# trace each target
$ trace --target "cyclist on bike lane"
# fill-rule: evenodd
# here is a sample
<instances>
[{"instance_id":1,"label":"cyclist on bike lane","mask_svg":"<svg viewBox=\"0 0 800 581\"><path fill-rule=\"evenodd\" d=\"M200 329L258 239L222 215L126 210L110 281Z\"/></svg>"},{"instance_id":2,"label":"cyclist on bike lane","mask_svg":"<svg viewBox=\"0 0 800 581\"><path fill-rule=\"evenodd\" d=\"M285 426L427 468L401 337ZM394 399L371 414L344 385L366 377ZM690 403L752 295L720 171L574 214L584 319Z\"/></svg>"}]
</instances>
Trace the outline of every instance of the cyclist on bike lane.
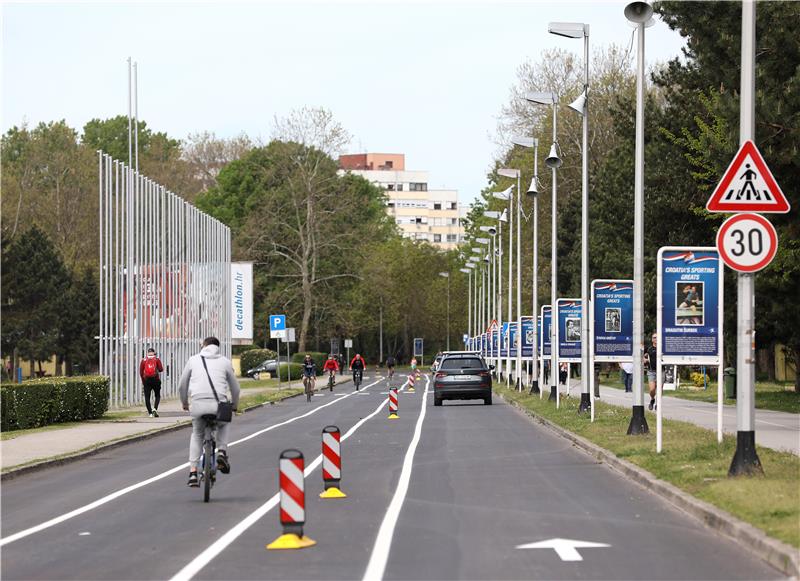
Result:
<instances>
[{"instance_id":1,"label":"cyclist on bike lane","mask_svg":"<svg viewBox=\"0 0 800 581\"><path fill-rule=\"evenodd\" d=\"M394 356L389 355L386 360L387 369L390 377L392 377L394 373L394 371L396 364L396 360Z\"/></svg>"},{"instance_id":2,"label":"cyclist on bike lane","mask_svg":"<svg viewBox=\"0 0 800 581\"><path fill-rule=\"evenodd\" d=\"M316 377L316 365L314 361L311 356L307 354L304 359L302 364L303 380L304 386L307 380L315 381Z\"/></svg>"},{"instance_id":3,"label":"cyclist on bike lane","mask_svg":"<svg viewBox=\"0 0 800 581\"><path fill-rule=\"evenodd\" d=\"M333 372L334 374L339 371L339 366L333 355L331 354L326 361L323 367L323 372Z\"/></svg>"},{"instance_id":4,"label":"cyclist on bike lane","mask_svg":"<svg viewBox=\"0 0 800 581\"><path fill-rule=\"evenodd\" d=\"M201 352L189 358L179 380L179 392L184 411L189 411L192 418L192 433L190 437L189 455L190 471L188 486L199 487L197 469L202 449L205 426L203 415L216 415L218 406L209 382L209 375L221 401L231 401L234 412L238 406L240 388L230 360L220 354L219 340L214 337L208 337L203 341ZM229 422L219 422L217 426L216 442L218 451L217 464L221 472L227 475L230 471L230 464L227 453ZM208 370L208 376L204 367L204 359Z\"/></svg>"},{"instance_id":5,"label":"cyclist on bike lane","mask_svg":"<svg viewBox=\"0 0 800 581\"><path fill-rule=\"evenodd\" d=\"M355 374L360 373L363 379L363 372L366 368L366 363L360 354L356 353L350 363L349 368L353 372L354 376L354 382L356 385L356 389L358 389L357 383L355 380Z\"/></svg>"}]
</instances>

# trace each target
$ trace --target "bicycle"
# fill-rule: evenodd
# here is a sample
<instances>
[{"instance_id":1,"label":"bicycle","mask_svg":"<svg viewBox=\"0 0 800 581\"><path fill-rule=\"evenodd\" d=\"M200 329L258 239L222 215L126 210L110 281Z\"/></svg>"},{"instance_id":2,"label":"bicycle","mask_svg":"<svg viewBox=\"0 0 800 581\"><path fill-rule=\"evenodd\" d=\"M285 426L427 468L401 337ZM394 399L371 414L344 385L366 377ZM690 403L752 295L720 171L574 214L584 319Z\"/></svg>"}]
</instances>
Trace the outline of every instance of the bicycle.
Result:
<instances>
[{"instance_id":1,"label":"bicycle","mask_svg":"<svg viewBox=\"0 0 800 581\"><path fill-rule=\"evenodd\" d=\"M204 502L209 502L211 490L216 480L216 443L214 437L217 428L216 415L211 414L201 416L205 423L204 430L203 451L200 460L201 471L199 477L203 484L203 488Z\"/></svg>"},{"instance_id":2,"label":"bicycle","mask_svg":"<svg viewBox=\"0 0 800 581\"><path fill-rule=\"evenodd\" d=\"M330 391L333 392L333 388L335 384L335 371L331 370L329 371L329 375L328 386Z\"/></svg>"},{"instance_id":3,"label":"bicycle","mask_svg":"<svg viewBox=\"0 0 800 581\"><path fill-rule=\"evenodd\" d=\"M307 402L310 402L313 396L315 379L313 376L304 376L303 381L304 387L307 399Z\"/></svg>"},{"instance_id":4,"label":"bicycle","mask_svg":"<svg viewBox=\"0 0 800 581\"><path fill-rule=\"evenodd\" d=\"M355 369L354 371L353 369L353 379L355 387L355 388L358 392L360 385L362 382L363 371L359 369Z\"/></svg>"}]
</instances>

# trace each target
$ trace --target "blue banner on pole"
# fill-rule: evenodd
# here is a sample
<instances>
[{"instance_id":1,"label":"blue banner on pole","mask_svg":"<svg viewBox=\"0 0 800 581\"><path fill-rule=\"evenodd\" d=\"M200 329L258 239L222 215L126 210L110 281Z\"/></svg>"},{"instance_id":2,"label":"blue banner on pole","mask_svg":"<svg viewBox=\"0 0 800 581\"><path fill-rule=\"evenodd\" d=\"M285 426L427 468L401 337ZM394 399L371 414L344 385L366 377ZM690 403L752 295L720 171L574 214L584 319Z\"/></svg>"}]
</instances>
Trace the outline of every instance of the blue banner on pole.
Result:
<instances>
[{"instance_id":1,"label":"blue banner on pole","mask_svg":"<svg viewBox=\"0 0 800 581\"><path fill-rule=\"evenodd\" d=\"M508 341L509 357L517 357L517 322L510 322L508 330Z\"/></svg>"},{"instance_id":2,"label":"blue banner on pole","mask_svg":"<svg viewBox=\"0 0 800 581\"><path fill-rule=\"evenodd\" d=\"M559 362L581 362L581 299L557 299L557 320L558 358Z\"/></svg>"},{"instance_id":3,"label":"blue banner on pole","mask_svg":"<svg viewBox=\"0 0 800 581\"><path fill-rule=\"evenodd\" d=\"M501 357L508 357L509 330L509 322L505 322L501 324L500 340L499 353Z\"/></svg>"},{"instance_id":4,"label":"blue banner on pole","mask_svg":"<svg viewBox=\"0 0 800 581\"><path fill-rule=\"evenodd\" d=\"M662 359L662 363L683 364L718 364L720 355L720 345L722 301L722 264L717 250L712 248L664 247L658 251L658 322Z\"/></svg>"},{"instance_id":5,"label":"blue banner on pole","mask_svg":"<svg viewBox=\"0 0 800 581\"><path fill-rule=\"evenodd\" d=\"M633 327L632 323L633 309L633 283L629 280L593 280L592 285L592 299L591 308L593 315L592 327L593 339L593 356L596 362L630 362L633 358Z\"/></svg>"},{"instance_id":6,"label":"blue banner on pole","mask_svg":"<svg viewBox=\"0 0 800 581\"><path fill-rule=\"evenodd\" d=\"M550 305L541 306L541 320L539 340L539 348L543 358L547 359L551 359L551 336L552 314L552 310Z\"/></svg>"},{"instance_id":7,"label":"blue banner on pole","mask_svg":"<svg viewBox=\"0 0 800 581\"><path fill-rule=\"evenodd\" d=\"M534 329L534 319L530 316L522 316L522 356L526 358L533 358Z\"/></svg>"}]
</instances>

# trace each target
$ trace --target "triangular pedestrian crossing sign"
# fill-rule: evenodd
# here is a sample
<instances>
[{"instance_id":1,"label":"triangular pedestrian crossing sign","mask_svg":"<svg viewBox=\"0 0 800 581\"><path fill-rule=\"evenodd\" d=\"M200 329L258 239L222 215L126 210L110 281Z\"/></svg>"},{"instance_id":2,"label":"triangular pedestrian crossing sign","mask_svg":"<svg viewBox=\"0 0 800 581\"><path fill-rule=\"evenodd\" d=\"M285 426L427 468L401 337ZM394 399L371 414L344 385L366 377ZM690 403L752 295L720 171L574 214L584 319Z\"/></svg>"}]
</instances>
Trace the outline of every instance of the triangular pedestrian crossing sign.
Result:
<instances>
[{"instance_id":1,"label":"triangular pedestrian crossing sign","mask_svg":"<svg viewBox=\"0 0 800 581\"><path fill-rule=\"evenodd\" d=\"M706 208L709 212L739 212L788 213L791 207L752 140L747 140L741 146L707 203Z\"/></svg>"}]
</instances>

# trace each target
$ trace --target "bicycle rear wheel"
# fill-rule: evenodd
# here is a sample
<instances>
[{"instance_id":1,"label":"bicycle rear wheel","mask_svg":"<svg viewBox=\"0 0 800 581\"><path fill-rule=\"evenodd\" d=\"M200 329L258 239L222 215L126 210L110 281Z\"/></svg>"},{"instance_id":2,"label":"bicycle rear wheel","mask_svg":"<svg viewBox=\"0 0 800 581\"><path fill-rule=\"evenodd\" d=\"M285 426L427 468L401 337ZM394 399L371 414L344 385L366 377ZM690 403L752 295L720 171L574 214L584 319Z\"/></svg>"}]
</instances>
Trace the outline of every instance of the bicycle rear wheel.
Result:
<instances>
[{"instance_id":1,"label":"bicycle rear wheel","mask_svg":"<svg viewBox=\"0 0 800 581\"><path fill-rule=\"evenodd\" d=\"M209 502L212 483L212 467L214 451L214 446L210 440L206 440L204 443L204 456L203 469L204 491L204 502Z\"/></svg>"}]
</instances>

